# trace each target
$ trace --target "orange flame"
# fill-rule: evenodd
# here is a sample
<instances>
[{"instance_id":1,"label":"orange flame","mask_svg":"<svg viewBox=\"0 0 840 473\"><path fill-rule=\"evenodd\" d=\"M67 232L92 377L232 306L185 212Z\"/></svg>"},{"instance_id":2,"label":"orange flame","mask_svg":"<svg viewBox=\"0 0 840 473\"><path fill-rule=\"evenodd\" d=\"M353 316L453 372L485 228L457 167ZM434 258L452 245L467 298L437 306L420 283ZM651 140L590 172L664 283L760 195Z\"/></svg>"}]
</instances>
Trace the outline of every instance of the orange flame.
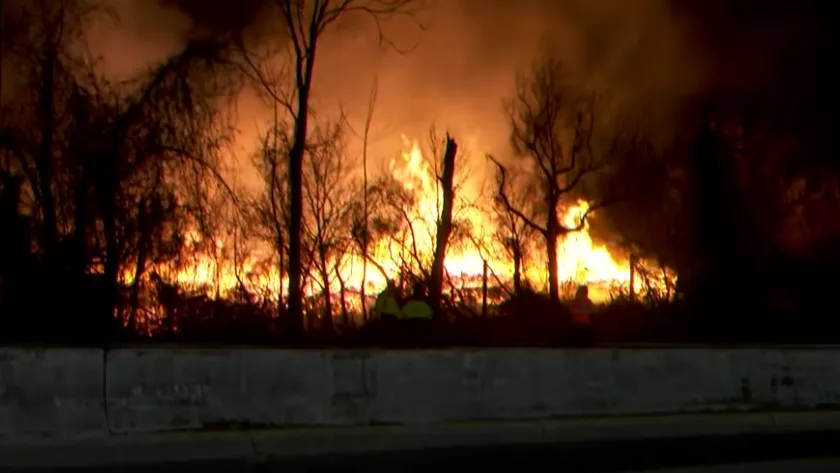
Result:
<instances>
[{"instance_id":1,"label":"orange flame","mask_svg":"<svg viewBox=\"0 0 840 473\"><path fill-rule=\"evenodd\" d=\"M443 200L431 162L425 159L418 143L402 137L407 150L390 162L389 171L415 198L413 209L403 209L413 231L374 243L371 250L372 257L388 274L388 278L398 278L401 258L411 259L404 253L414 248L422 261L430 262L434 250L435 226ZM617 285L627 288L631 277L629 262L616 256L604 245L595 244L589 233L589 226L587 222L581 230L567 235L558 242L558 272L562 282L591 285L591 298L602 301L608 297L610 287ZM468 221L476 233L475 237L485 247L482 252L476 246L452 248L446 253L445 270L454 278L480 278L486 260L493 273L502 280L512 278L512 262L504 258L500 243L493 237L495 231L490 214L476 207L457 209L459 219ZM239 285L240 279L244 279L261 294L276 295L281 290L285 292L285 281L280 282L276 268L259 268L254 258L244 261L239 279L231 266L219 268L215 262L206 257L188 271L180 271L174 274L173 281L186 286L205 285L218 287L220 293L226 293ZM356 253L342 256L342 276L346 288L358 290L364 284L369 293L383 289L387 280L380 272L370 267L364 277L362 270L362 257ZM588 207L588 202L579 201L567 208L561 217L564 225L571 228L577 226ZM547 270L533 266L526 268L524 276L539 285L547 280ZM320 286L311 277L305 292L310 295L320 292ZM337 279L330 282L332 292L338 292L339 286ZM641 281L637 280L634 289L636 293L641 290ZM668 272L664 277L672 281L675 274Z\"/></svg>"}]
</instances>

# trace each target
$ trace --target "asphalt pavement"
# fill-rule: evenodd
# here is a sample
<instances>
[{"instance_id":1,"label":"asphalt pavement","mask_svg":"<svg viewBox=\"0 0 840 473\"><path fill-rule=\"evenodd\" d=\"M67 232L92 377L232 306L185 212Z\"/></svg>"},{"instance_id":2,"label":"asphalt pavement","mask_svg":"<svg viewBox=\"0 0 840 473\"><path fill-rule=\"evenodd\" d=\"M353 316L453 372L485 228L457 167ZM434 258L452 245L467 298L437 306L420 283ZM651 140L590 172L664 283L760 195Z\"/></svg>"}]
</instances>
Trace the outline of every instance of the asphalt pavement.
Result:
<instances>
[{"instance_id":1,"label":"asphalt pavement","mask_svg":"<svg viewBox=\"0 0 840 473\"><path fill-rule=\"evenodd\" d=\"M829 458L827 459L814 459L794 460L773 462L743 463L724 465L710 465L699 467L649 470L642 472L635 471L621 473L835 473L840 471L840 458Z\"/></svg>"},{"instance_id":2,"label":"asphalt pavement","mask_svg":"<svg viewBox=\"0 0 840 473\"><path fill-rule=\"evenodd\" d=\"M446 469L457 471L532 471L548 469L555 471L575 473L739 473L811 473L840 471L840 431L781 434L759 434L643 440L599 441L576 443L458 448L443 448L413 451L395 451L372 454L351 454L289 458L265 458L260 461L240 462L187 463L122 467L69 469L7 470L16 472L89 473L193 473L244 473L363 472L367 473L422 472L436 472Z\"/></svg>"}]
</instances>

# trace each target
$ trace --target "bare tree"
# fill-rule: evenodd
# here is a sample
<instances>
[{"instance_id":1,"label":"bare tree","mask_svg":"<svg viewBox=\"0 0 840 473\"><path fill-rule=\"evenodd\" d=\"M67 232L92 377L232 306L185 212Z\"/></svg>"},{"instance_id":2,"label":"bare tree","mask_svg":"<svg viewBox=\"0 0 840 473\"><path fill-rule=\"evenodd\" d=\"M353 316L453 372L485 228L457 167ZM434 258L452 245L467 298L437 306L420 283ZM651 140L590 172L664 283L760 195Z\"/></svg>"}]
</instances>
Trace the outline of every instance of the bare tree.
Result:
<instances>
[{"instance_id":1,"label":"bare tree","mask_svg":"<svg viewBox=\"0 0 840 473\"><path fill-rule=\"evenodd\" d=\"M493 207L497 228L495 237L501 242L502 249L513 265L513 294L520 295L525 287L523 280L523 271L527 261L534 233L533 228L504 205L503 201L495 198ZM511 185L507 192L507 196L514 209L525 209L532 200L533 194L518 179L521 175L508 170L508 178Z\"/></svg>"},{"instance_id":2,"label":"bare tree","mask_svg":"<svg viewBox=\"0 0 840 473\"><path fill-rule=\"evenodd\" d=\"M259 236L264 240L269 242L274 250L279 281L277 300L277 311L279 315L286 312L282 286L287 270L289 208L288 203L288 163L285 155L289 147L288 126L280 121L276 103L274 103L274 114L270 129L263 137L258 151L252 160L260 173L265 187L262 197L258 198L253 206L255 210Z\"/></svg>"},{"instance_id":3,"label":"bare tree","mask_svg":"<svg viewBox=\"0 0 840 473\"><path fill-rule=\"evenodd\" d=\"M366 117L363 131L362 142L363 191L362 200L362 216L363 228L359 243L360 243L362 256L362 278L360 291L361 307L363 318L367 316L367 304L366 289L370 242L369 196L368 167L368 148L373 115L375 108L378 91L378 81L375 80L369 97Z\"/></svg>"},{"instance_id":4,"label":"bare tree","mask_svg":"<svg viewBox=\"0 0 840 473\"><path fill-rule=\"evenodd\" d=\"M208 206L205 191L215 181L224 187L219 164L218 148L225 139L217 101L221 95L233 93L233 84L218 66L225 63L220 45L193 42L164 62L124 82L113 83L96 74L94 65L84 56L73 52L85 21L105 13L85 2L63 0L55 2L40 2L25 11L31 29L12 46L10 57L19 82L13 117L4 115L2 135L17 167L26 177L39 228L38 247L48 264L49 273L84 280L91 273L102 272L95 277L100 296L87 298L102 301L95 313L101 317L98 328L113 327L114 314L123 315L122 287L125 270L133 269L134 280L130 298L133 307L138 303L139 282L149 265L173 253L173 246L179 246L180 222L200 223Z\"/></svg>"},{"instance_id":5,"label":"bare tree","mask_svg":"<svg viewBox=\"0 0 840 473\"><path fill-rule=\"evenodd\" d=\"M63 0L48 2L41 0L26 7L18 5L16 23L24 26L5 45L4 57L10 70L15 72L11 86L19 90L19 103L25 100L33 112L26 114L33 121L27 124L33 129L26 137L21 136L20 130L6 132L6 147L11 149L14 159L19 157L24 147L30 148L32 161L18 161L16 167L25 173L40 211L41 237L40 244L48 258L55 256L61 231L57 215L55 190L53 184L56 163L53 157L54 145L61 127L68 119L66 115L62 124L60 109L71 91L75 81L71 69L78 59L70 54L70 45L80 40L86 21L103 13L100 9L87 6L76 0Z\"/></svg>"},{"instance_id":6,"label":"bare tree","mask_svg":"<svg viewBox=\"0 0 840 473\"><path fill-rule=\"evenodd\" d=\"M351 218L351 236L357 252L385 278L389 277L388 272L371 249L374 244L384 242L401 229L402 215L394 209L391 203L394 197L401 202L406 202L410 200L406 194L392 178L385 176L375 180L364 189L362 198L350 204Z\"/></svg>"},{"instance_id":7,"label":"bare tree","mask_svg":"<svg viewBox=\"0 0 840 473\"><path fill-rule=\"evenodd\" d=\"M430 255L423 252L424 231L433 232L433 229L425 228L425 222L412 213L421 197L404 187L402 183L389 176L383 180L380 190L383 194L386 208L381 209L380 219L391 224L391 232L385 235L383 242L387 243L390 261L398 263L402 276L411 276L419 280L425 281L429 280Z\"/></svg>"},{"instance_id":8,"label":"bare tree","mask_svg":"<svg viewBox=\"0 0 840 473\"><path fill-rule=\"evenodd\" d=\"M452 232L453 216L453 209L455 201L455 161L458 147L456 143L450 136L446 134L442 169L442 173L438 177L442 195L442 207L436 222L436 234L434 254L429 282L429 297L433 308L439 313L443 284L444 266L447 247Z\"/></svg>"},{"instance_id":9,"label":"bare tree","mask_svg":"<svg viewBox=\"0 0 840 473\"><path fill-rule=\"evenodd\" d=\"M379 218L390 222L389 231L383 234L379 244L388 246L391 261L398 264L402 274L416 281L422 281L429 285L429 295L436 308L440 308L444 284L451 279L446 272L445 257L451 245L469 241L470 223L463 211L470 208L470 203L464 200L459 192L465 181L465 175L455 162L458 151L456 142L447 135L440 140L434 128L430 129L428 145L421 162L415 161L416 156L406 165L412 168L407 174L385 175L377 184L375 194L384 202L384 208L379 208Z\"/></svg>"},{"instance_id":10,"label":"bare tree","mask_svg":"<svg viewBox=\"0 0 840 473\"><path fill-rule=\"evenodd\" d=\"M288 152L289 208L289 277L288 304L295 330L303 331L303 305L301 280L303 276L302 247L303 213L303 175L308 136L310 129L310 105L317 53L321 37L342 18L358 13L372 19L376 26L381 41L388 42L381 28L381 21L397 15L411 15L423 2L416 0L277 0L276 4L282 20L282 34L288 38L291 60L290 69L291 89L280 95L273 87L267 86L270 82L252 60L248 59L248 70L257 84L266 85L265 89L277 103L281 105L292 119L290 148Z\"/></svg>"},{"instance_id":11,"label":"bare tree","mask_svg":"<svg viewBox=\"0 0 840 473\"><path fill-rule=\"evenodd\" d=\"M318 140L310 146L308 164L304 173L304 199L306 215L304 222L304 246L308 247L312 265L318 276L316 280L322 289L324 310L323 315L323 328L330 332L333 327L333 304L332 283L334 274L338 274L340 286L345 282L340 278L342 262L346 258L345 250L349 247L352 210L350 204L356 193L354 189L358 184L352 176L351 162L346 162L344 142L342 136L343 131L338 124L315 131ZM344 293L339 294L343 301Z\"/></svg>"},{"instance_id":12,"label":"bare tree","mask_svg":"<svg viewBox=\"0 0 840 473\"><path fill-rule=\"evenodd\" d=\"M512 143L517 154L527 160L534 170L529 184L539 188L539 204L532 209L518 208L509 197L508 170L497 160L491 157L497 168L497 198L502 206L535 231L542 235L546 243L550 298L555 301L559 300L559 282L557 252L558 239L569 232L578 231L584 227L588 213L606 204L606 202L593 203L574 228L563 226L560 217L563 205L570 204L585 177L601 168L612 151L608 150L601 154L594 147L596 119L596 97L572 83L559 61L547 56L534 64L530 73L519 77L515 98L507 103L512 129Z\"/></svg>"}]
</instances>

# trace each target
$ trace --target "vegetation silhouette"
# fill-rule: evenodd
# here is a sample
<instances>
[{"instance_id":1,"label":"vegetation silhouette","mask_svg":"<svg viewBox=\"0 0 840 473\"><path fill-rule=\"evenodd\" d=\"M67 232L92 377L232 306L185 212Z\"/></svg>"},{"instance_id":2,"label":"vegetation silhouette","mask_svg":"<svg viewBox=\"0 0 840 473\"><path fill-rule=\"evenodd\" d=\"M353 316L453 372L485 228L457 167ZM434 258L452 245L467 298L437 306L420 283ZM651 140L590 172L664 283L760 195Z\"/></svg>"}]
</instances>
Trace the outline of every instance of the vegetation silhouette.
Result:
<instances>
[{"instance_id":1,"label":"vegetation silhouette","mask_svg":"<svg viewBox=\"0 0 840 473\"><path fill-rule=\"evenodd\" d=\"M514 161L487 156L494 177L482 200L470 197L464 186L473 173L460 137L433 133L404 159L411 172L369 170L368 138L377 98L374 85L364 131L357 133L342 114L315 109L311 96L321 35L350 13L382 22L395 15L413 15L421 2L409 0L275 2L277 42L250 36L240 29L186 42L180 51L123 81L110 81L78 46L85 24L110 12L77 0L58 0L14 7L14 28L3 28L3 94L0 119L0 339L7 343L98 344L153 342L315 346L576 345L568 302L581 280L564 280L562 246L577 235L600 236L609 251L626 256L628 280L598 281L606 295L592 316L592 333L597 343L837 343L840 337L829 294L840 282L840 179L820 143L831 143L789 115L809 113L806 108L771 102L772 90L712 90L689 99L663 138L650 131L641 110L616 110L606 92L578 82L561 60L546 51L520 79L507 104ZM274 112L250 160L261 181L258 191L237 186L226 151L235 134L227 111L244 87L255 91ZM376 293L390 278L403 295L418 284L426 288L434 319L421 322L371 320ZM470 271L455 269L455 255L472 254ZM364 143L360 157L348 151L355 135Z\"/></svg>"}]
</instances>

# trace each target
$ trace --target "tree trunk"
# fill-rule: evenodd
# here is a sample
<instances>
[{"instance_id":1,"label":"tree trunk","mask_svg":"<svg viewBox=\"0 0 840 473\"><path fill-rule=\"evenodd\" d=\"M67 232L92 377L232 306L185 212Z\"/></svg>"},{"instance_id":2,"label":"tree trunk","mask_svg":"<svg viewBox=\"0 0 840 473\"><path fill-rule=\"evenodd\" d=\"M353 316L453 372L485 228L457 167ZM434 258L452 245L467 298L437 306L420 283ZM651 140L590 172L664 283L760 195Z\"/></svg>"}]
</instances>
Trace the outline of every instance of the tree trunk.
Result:
<instances>
[{"instance_id":1,"label":"tree trunk","mask_svg":"<svg viewBox=\"0 0 840 473\"><path fill-rule=\"evenodd\" d=\"M119 269L120 263L116 229L115 213L113 209L113 205L109 203L104 213L103 224L103 230L106 246L106 258L104 266L104 278L106 295L107 307L106 313L101 314L102 320L101 326L103 342L109 342L113 332L114 315L121 316L121 311L120 304Z\"/></svg>"},{"instance_id":2,"label":"tree trunk","mask_svg":"<svg viewBox=\"0 0 840 473\"><path fill-rule=\"evenodd\" d=\"M278 108L276 100L273 109L273 135L272 162L270 184L268 191L272 208L274 228L276 233L276 247L278 254L278 277L277 312L278 316L282 316L285 312L283 292L283 280L285 277L285 244L283 236L283 225L279 222L277 213L278 207L276 200L277 186L277 179L276 170L278 162Z\"/></svg>"},{"instance_id":3,"label":"tree trunk","mask_svg":"<svg viewBox=\"0 0 840 473\"><path fill-rule=\"evenodd\" d=\"M4 61L5 41L4 40L5 36L5 32L3 26L6 20L5 15L3 4L3 0L0 0L0 116L2 116L3 110L3 93L2 95L3 87L3 76L2 72L4 69L3 65Z\"/></svg>"},{"instance_id":4,"label":"tree trunk","mask_svg":"<svg viewBox=\"0 0 840 473\"><path fill-rule=\"evenodd\" d=\"M442 292L445 255L452 227L452 215L454 200L454 185L455 159L457 152L457 143L447 135L443 160L443 172L441 178L441 183L443 194L442 210L437 226L435 251L429 284L429 297L436 314L440 307Z\"/></svg>"},{"instance_id":5,"label":"tree trunk","mask_svg":"<svg viewBox=\"0 0 840 473\"><path fill-rule=\"evenodd\" d=\"M282 235L277 237L278 257L278 275L279 279L277 301L277 307L278 315L283 315L285 311L284 302L284 298L282 293L283 289L283 280L285 277L285 250Z\"/></svg>"},{"instance_id":6,"label":"tree trunk","mask_svg":"<svg viewBox=\"0 0 840 473\"><path fill-rule=\"evenodd\" d=\"M289 234L289 272L288 307L292 331L302 336L304 329L304 322L302 292L301 284L302 280L302 253L303 195L303 181L302 176L308 130L309 106L315 56L315 44L310 44L309 53L304 57L298 57L298 62L303 61L305 70L298 76L297 113L294 125L293 143L289 153L289 177L290 211Z\"/></svg>"},{"instance_id":7,"label":"tree trunk","mask_svg":"<svg viewBox=\"0 0 840 473\"><path fill-rule=\"evenodd\" d=\"M513 254L513 278L514 294L518 295L521 294L522 288L522 252L518 241L513 244L512 252Z\"/></svg>"},{"instance_id":8,"label":"tree trunk","mask_svg":"<svg viewBox=\"0 0 840 473\"><path fill-rule=\"evenodd\" d=\"M302 245L301 238L302 216L302 176L303 144L294 146L290 154L290 161L289 165L290 173L289 179L290 183L290 209L289 242L288 309L293 332L303 332L303 315L301 283L302 273L302 260L301 256Z\"/></svg>"},{"instance_id":9,"label":"tree trunk","mask_svg":"<svg viewBox=\"0 0 840 473\"><path fill-rule=\"evenodd\" d=\"M88 261L88 255L87 246L88 244L86 231L91 220L87 204L88 200L87 197L88 185L86 177L83 177L75 192L74 240L75 247L73 257L74 259L71 266L73 275L78 276L85 274Z\"/></svg>"},{"instance_id":10,"label":"tree trunk","mask_svg":"<svg viewBox=\"0 0 840 473\"><path fill-rule=\"evenodd\" d=\"M350 320L347 306L346 297L346 283L340 272L339 264L337 262L334 267L334 271L339 285L339 298L340 304L341 314L345 328L350 326Z\"/></svg>"},{"instance_id":11,"label":"tree trunk","mask_svg":"<svg viewBox=\"0 0 840 473\"><path fill-rule=\"evenodd\" d=\"M558 238L560 234L561 227L557 214L557 210L559 199L553 196L549 198L546 231L544 235L546 243L549 283L549 297L552 302L559 302L559 288L558 257L557 253L558 245Z\"/></svg>"},{"instance_id":12,"label":"tree trunk","mask_svg":"<svg viewBox=\"0 0 840 473\"><path fill-rule=\"evenodd\" d=\"M145 234L141 232L138 236L138 251L136 264L131 288L130 313L128 321L129 328L135 335L137 328L137 312L139 308L140 290L140 282L145 272L147 259L148 259L149 247L147 243L147 238Z\"/></svg>"},{"instance_id":13,"label":"tree trunk","mask_svg":"<svg viewBox=\"0 0 840 473\"><path fill-rule=\"evenodd\" d=\"M737 262L741 254L735 243L739 238L739 216L734 210L738 198L731 180L731 171L725 145L712 126L713 112L710 104L706 104L702 111L702 119L693 150L691 174L692 234L694 253L695 271L691 278L688 298L692 299L692 307L719 307L730 308L734 295L728 292L740 283L739 273L742 268ZM727 318L724 310L715 310L715 316Z\"/></svg>"},{"instance_id":14,"label":"tree trunk","mask_svg":"<svg viewBox=\"0 0 840 473\"><path fill-rule=\"evenodd\" d=\"M333 327L332 298L330 287L330 281L329 272L326 255L323 251L319 251L319 265L322 278L324 303L323 323L322 326L323 330L327 332L331 332Z\"/></svg>"},{"instance_id":15,"label":"tree trunk","mask_svg":"<svg viewBox=\"0 0 840 473\"><path fill-rule=\"evenodd\" d=\"M39 197L43 219L43 241L45 253L48 259L54 257L59 238L59 233L55 210L55 201L52 189L53 165L52 156L56 123L54 93L55 95L55 63L57 59L54 45L47 44L48 54L42 64L42 81L39 102L40 107L41 133L36 162L38 173L38 183L33 183L35 195Z\"/></svg>"},{"instance_id":16,"label":"tree trunk","mask_svg":"<svg viewBox=\"0 0 840 473\"><path fill-rule=\"evenodd\" d=\"M367 322L368 317L367 312L366 287L368 263L369 239L368 181L367 166L367 139L365 139L365 149L362 156L363 162L363 219L362 242L362 278L360 290L360 297L362 317L362 322Z\"/></svg>"},{"instance_id":17,"label":"tree trunk","mask_svg":"<svg viewBox=\"0 0 840 473\"><path fill-rule=\"evenodd\" d=\"M488 263L486 259L483 262L482 287L482 317L486 318L488 314Z\"/></svg>"},{"instance_id":18,"label":"tree trunk","mask_svg":"<svg viewBox=\"0 0 840 473\"><path fill-rule=\"evenodd\" d=\"M551 301L555 302L559 302L559 273L558 275L557 237L556 233L547 233L545 237L546 241L549 282L549 296Z\"/></svg>"},{"instance_id":19,"label":"tree trunk","mask_svg":"<svg viewBox=\"0 0 840 473\"><path fill-rule=\"evenodd\" d=\"M367 311L366 290L367 264L367 258L363 256L362 282L360 289L360 300L362 316L363 321L367 321Z\"/></svg>"}]
</instances>

